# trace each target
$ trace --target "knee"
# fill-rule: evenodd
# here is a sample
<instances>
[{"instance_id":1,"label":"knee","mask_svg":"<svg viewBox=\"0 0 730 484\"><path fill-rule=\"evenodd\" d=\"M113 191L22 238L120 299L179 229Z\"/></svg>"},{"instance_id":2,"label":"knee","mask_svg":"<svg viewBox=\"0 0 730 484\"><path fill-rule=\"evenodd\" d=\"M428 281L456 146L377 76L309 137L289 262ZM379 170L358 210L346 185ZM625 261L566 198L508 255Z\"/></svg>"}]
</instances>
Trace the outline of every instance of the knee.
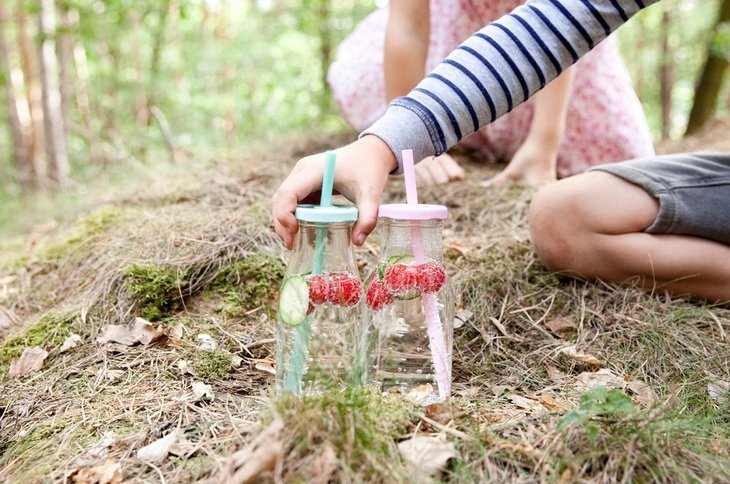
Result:
<instances>
[{"instance_id":1,"label":"knee","mask_svg":"<svg viewBox=\"0 0 730 484\"><path fill-rule=\"evenodd\" d=\"M529 219L531 239L538 255L545 266L550 270L564 272L579 272L582 266L581 262L586 235L586 224L582 223L581 199L584 195L581 189L567 179L550 185L539 191L532 200L529 212Z\"/></svg>"}]
</instances>

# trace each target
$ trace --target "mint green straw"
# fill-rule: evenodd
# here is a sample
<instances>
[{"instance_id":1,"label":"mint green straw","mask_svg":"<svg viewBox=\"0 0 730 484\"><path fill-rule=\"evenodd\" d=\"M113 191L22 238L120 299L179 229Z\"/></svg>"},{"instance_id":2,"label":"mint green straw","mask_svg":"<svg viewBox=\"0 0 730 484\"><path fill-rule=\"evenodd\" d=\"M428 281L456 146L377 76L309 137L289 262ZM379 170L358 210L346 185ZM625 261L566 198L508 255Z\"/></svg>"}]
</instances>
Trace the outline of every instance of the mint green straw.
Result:
<instances>
[{"instance_id":1,"label":"mint green straw","mask_svg":"<svg viewBox=\"0 0 730 484\"><path fill-rule=\"evenodd\" d=\"M307 358L308 347L311 336L311 319L309 315L298 329L295 339L295 343L290 360L290 368L285 378L285 388L288 392L299 394L301 390L301 385L304 372L304 365ZM320 207L328 207L332 205L332 197L336 156L334 152L328 151L325 158L323 178L320 202ZM320 275L323 270L327 231L327 224L321 223L317 228L314 255L312 269L312 275Z\"/></svg>"}]
</instances>

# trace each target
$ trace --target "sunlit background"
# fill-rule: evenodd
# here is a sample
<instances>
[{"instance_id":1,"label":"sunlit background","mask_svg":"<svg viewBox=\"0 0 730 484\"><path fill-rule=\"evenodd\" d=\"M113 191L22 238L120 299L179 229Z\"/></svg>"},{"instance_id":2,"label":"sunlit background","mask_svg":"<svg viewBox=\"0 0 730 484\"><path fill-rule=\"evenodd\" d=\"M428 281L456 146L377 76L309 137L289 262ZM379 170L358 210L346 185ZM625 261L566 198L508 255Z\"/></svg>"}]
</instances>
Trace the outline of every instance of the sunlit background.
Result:
<instances>
[{"instance_id":1,"label":"sunlit background","mask_svg":"<svg viewBox=\"0 0 730 484\"><path fill-rule=\"evenodd\" d=\"M266 141L273 151L291 135L346 129L325 83L325 74L339 43L365 15L388 1L324 0L97 0L10 0L0 4L0 29L4 46L0 60L0 218L0 237L28 227L28 221L43 221L43 209L57 210L63 203L38 204L34 193L65 186L64 203L89 186L115 185L161 164L205 162L222 158L235 159L254 142ZM730 53L730 25L717 25L720 0L666 0L640 14L618 33L620 44L656 140L683 136L695 97L695 89L710 47ZM66 146L69 171L57 170L45 151L41 88L44 72L61 93L60 131L54 138L58 146ZM9 105L13 103L25 140L25 160L19 160L12 135ZM730 101L730 76L725 76L716 105L716 115L726 115ZM47 32L38 31L45 14Z\"/></svg>"}]
</instances>

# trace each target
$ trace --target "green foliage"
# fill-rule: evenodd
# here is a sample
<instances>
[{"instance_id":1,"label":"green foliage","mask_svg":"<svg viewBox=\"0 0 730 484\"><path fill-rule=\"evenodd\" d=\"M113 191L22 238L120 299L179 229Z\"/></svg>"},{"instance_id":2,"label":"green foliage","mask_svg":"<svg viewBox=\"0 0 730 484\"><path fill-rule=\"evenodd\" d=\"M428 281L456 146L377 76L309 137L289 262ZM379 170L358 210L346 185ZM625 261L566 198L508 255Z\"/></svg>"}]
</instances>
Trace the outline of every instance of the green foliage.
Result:
<instances>
[{"instance_id":1,"label":"green foliage","mask_svg":"<svg viewBox=\"0 0 730 484\"><path fill-rule=\"evenodd\" d=\"M185 283L186 271L181 269L167 266L159 266L151 264L132 264L125 269L126 277L124 284L127 291L137 299L141 316L152 321L159 319L171 310L176 308L181 300L181 288Z\"/></svg>"},{"instance_id":2,"label":"green foliage","mask_svg":"<svg viewBox=\"0 0 730 484\"><path fill-rule=\"evenodd\" d=\"M222 379L228 374L231 368L232 357L230 353L219 351L210 351L206 350L199 353L198 360L193 363L193 367L196 373L200 378L208 380L213 379Z\"/></svg>"},{"instance_id":3,"label":"green foliage","mask_svg":"<svg viewBox=\"0 0 730 484\"><path fill-rule=\"evenodd\" d=\"M217 276L211 287L212 291L225 294L227 303L231 306L228 311L236 314L235 307L244 312L259 307L265 308L269 313L273 312L276 295L284 275L285 267L282 259L274 254L261 252L254 254L223 268Z\"/></svg>"},{"instance_id":4,"label":"green foliage","mask_svg":"<svg viewBox=\"0 0 730 484\"><path fill-rule=\"evenodd\" d=\"M623 392L619 390L608 389L603 387L597 387L588 391L580 398L579 408L566 414L557 426L557 430L562 430L574 425L583 425L593 439L596 437L599 431L598 427L589 420L594 417L601 417L605 419L612 419L619 418L631 413L634 409L634 404L630 397Z\"/></svg>"},{"instance_id":5,"label":"green foliage","mask_svg":"<svg viewBox=\"0 0 730 484\"><path fill-rule=\"evenodd\" d=\"M47 349L54 346L61 344L67 336L71 334L71 328L77 316L75 313L64 313L50 312L42 317L36 322L28 326L21 332L3 341L0 345L0 375L5 375L8 367L12 359L21 355L24 349L39 346Z\"/></svg>"}]
</instances>

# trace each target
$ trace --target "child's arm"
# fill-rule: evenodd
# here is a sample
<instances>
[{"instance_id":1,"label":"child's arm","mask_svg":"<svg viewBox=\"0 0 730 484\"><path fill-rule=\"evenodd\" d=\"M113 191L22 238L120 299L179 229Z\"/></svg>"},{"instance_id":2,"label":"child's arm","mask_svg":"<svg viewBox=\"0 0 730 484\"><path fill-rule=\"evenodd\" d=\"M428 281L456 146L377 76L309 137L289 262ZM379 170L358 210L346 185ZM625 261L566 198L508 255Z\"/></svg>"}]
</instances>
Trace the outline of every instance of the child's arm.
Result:
<instances>
[{"instance_id":1,"label":"child's arm","mask_svg":"<svg viewBox=\"0 0 730 484\"><path fill-rule=\"evenodd\" d=\"M384 72L386 99L387 103L397 97L404 96L413 89L424 76L429 42L429 0L390 0L389 5L388 19L385 35L384 58Z\"/></svg>"},{"instance_id":2,"label":"child's arm","mask_svg":"<svg viewBox=\"0 0 730 484\"><path fill-rule=\"evenodd\" d=\"M359 206L360 214L352 235L354 244L361 245L375 225L379 200L389 172L399 167L398 159L403 149L413 149L416 160L443 153L462 138L507 112L543 87L647 4L654 3L658 0L532 0L484 28L462 44L406 97L395 99L384 116L362 134L361 139L339 150L334 187ZM276 231L289 248L299 227L293 214L297 204L321 188L324 157L320 154L301 159L274 195L273 212Z\"/></svg>"}]
</instances>

